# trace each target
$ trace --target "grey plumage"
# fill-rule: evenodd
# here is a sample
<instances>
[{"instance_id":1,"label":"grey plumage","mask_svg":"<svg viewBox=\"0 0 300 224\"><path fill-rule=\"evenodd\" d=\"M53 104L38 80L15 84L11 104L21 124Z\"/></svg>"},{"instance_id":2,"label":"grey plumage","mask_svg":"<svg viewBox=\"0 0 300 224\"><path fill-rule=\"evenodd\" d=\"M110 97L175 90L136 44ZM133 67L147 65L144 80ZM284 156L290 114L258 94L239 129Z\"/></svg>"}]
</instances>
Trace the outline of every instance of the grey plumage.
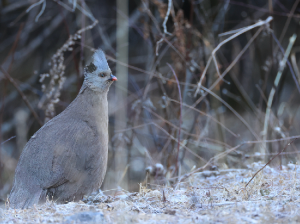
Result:
<instances>
[{"instance_id":1,"label":"grey plumage","mask_svg":"<svg viewBox=\"0 0 300 224\"><path fill-rule=\"evenodd\" d=\"M85 78L80 92L74 101L60 114L48 122L39 130L33 135L24 148L16 168L14 184L9 197L10 207L15 208L27 208L37 203L45 201L47 196L51 199L62 202L67 201L80 200L84 194L88 194L100 187L105 176L107 164L108 142L108 109L107 94L110 84L117 79L112 75L104 54L100 49L94 53L92 61L85 69Z\"/></svg>"}]
</instances>

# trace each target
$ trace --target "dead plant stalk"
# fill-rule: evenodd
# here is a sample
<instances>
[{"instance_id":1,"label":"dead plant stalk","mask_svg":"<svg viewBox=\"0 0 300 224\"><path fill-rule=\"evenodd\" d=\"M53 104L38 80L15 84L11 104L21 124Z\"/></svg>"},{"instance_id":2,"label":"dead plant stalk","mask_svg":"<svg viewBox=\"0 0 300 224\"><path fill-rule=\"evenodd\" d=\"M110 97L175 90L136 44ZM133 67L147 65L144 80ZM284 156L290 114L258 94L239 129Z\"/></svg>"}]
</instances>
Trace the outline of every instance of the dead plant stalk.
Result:
<instances>
[{"instance_id":1,"label":"dead plant stalk","mask_svg":"<svg viewBox=\"0 0 300 224\"><path fill-rule=\"evenodd\" d=\"M177 152L176 167L176 171L178 168L179 157L180 141L181 130L182 116L182 103L181 90L177 76L174 70L170 64L168 62L167 64L170 68L174 76L177 83L178 91L180 102L180 117L179 122L178 139L178 145Z\"/></svg>"},{"instance_id":2,"label":"dead plant stalk","mask_svg":"<svg viewBox=\"0 0 300 224\"><path fill-rule=\"evenodd\" d=\"M291 51L297 36L295 33L290 39L290 41L286 51L283 58L280 63L280 67L276 76L274 83L274 85L271 90L268 100L266 112L264 125L263 132L263 140L266 140L268 131L269 117L270 117L271 109L272 104L276 89L278 85L282 75L284 69L287 61L287 59ZM265 144L263 148L262 146L262 150L264 150L266 149L266 145Z\"/></svg>"},{"instance_id":3,"label":"dead plant stalk","mask_svg":"<svg viewBox=\"0 0 300 224\"><path fill-rule=\"evenodd\" d=\"M223 41L213 50L211 55L201 76L196 90L194 96L196 96L200 90L202 83L203 80L206 74L208 68L212 60L213 60L216 68L217 74L218 72L219 77L221 77L221 75L218 67L217 60L215 56L216 53L221 47L222 46L227 43L231 40L244 33L257 27L263 26L269 23L273 20L273 17L269 16L266 20L262 21L260 21L239 31Z\"/></svg>"}]
</instances>

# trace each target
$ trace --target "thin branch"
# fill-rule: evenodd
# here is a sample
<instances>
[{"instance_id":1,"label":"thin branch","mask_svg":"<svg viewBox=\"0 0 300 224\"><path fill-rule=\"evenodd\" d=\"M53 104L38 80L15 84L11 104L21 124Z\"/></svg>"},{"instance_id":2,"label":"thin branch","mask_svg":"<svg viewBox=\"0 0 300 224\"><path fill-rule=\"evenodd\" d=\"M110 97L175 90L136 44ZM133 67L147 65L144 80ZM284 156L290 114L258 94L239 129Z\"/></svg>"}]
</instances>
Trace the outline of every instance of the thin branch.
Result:
<instances>
[{"instance_id":1,"label":"thin branch","mask_svg":"<svg viewBox=\"0 0 300 224\"><path fill-rule=\"evenodd\" d=\"M261 32L263 28L264 27L260 27L257 31L244 47L235 58L222 74L209 88L209 90L212 90L225 76L234 66L245 52ZM195 107L206 97L207 93L207 92L203 94L202 95L193 105L193 107ZM209 61L208 63L210 63Z\"/></svg>"},{"instance_id":2,"label":"thin branch","mask_svg":"<svg viewBox=\"0 0 300 224\"><path fill-rule=\"evenodd\" d=\"M291 54L291 60L293 68L297 77L298 83L299 85L300 81L300 73L299 69L297 65L296 56L296 52L299 52L300 48L299 47L295 49L294 49Z\"/></svg>"},{"instance_id":3,"label":"thin branch","mask_svg":"<svg viewBox=\"0 0 300 224\"><path fill-rule=\"evenodd\" d=\"M287 59L287 63L291 73L296 85L298 91L300 94L300 87L298 81L297 83L297 79L292 67L292 66L288 58ZM279 48L284 56L285 53L284 50L279 41L276 37L273 31L271 31L272 36L277 44L278 44Z\"/></svg>"},{"instance_id":4,"label":"thin branch","mask_svg":"<svg viewBox=\"0 0 300 224\"><path fill-rule=\"evenodd\" d=\"M77 9L81 12L86 16L90 18L93 22L98 21L96 19L91 12L90 12L86 9L82 7L78 4L76 4Z\"/></svg>"},{"instance_id":5,"label":"thin branch","mask_svg":"<svg viewBox=\"0 0 300 224\"><path fill-rule=\"evenodd\" d=\"M26 104L27 106L30 110L40 125L40 126L44 126L43 125L42 121L41 121L31 105L30 104L27 98L21 90L18 85L12 77L5 71L1 65L0 64L0 69L7 79L12 83L19 93Z\"/></svg>"},{"instance_id":6,"label":"thin branch","mask_svg":"<svg viewBox=\"0 0 300 224\"><path fill-rule=\"evenodd\" d=\"M208 117L221 126L227 131L235 137L240 137L240 135L238 134L236 134L228 128L223 124L216 119L212 116L202 111L197 109L197 108L190 106L184 103L182 103L182 105L201 114ZM176 100L169 98L167 99L172 102L179 103L180 105L180 102Z\"/></svg>"},{"instance_id":7,"label":"thin branch","mask_svg":"<svg viewBox=\"0 0 300 224\"><path fill-rule=\"evenodd\" d=\"M190 133L186 131L183 129L180 128L182 127L178 127L171 122L165 119L156 113L154 112L150 109L146 107L143 108L145 109L150 113L161 120L174 128L178 130L181 129L181 131L185 134L189 136L196 137L198 136L195 134ZM139 125L137 126L136 126L133 128L132 129L138 128L146 125ZM152 123L150 122L151 123L146 123L147 125ZM127 129L122 129L125 130Z\"/></svg>"},{"instance_id":8,"label":"thin branch","mask_svg":"<svg viewBox=\"0 0 300 224\"><path fill-rule=\"evenodd\" d=\"M221 98L208 89L202 86L201 88L205 91L212 95L214 97L221 102L239 118L242 122L250 131L255 137L258 141L260 139L259 137L256 133L240 114L236 111L227 103ZM146 71L140 68L124 63L117 60L109 56L105 56L107 57L107 59L120 64L127 67L135 70L161 79L166 81L176 83L176 81L170 79L162 76L158 74L156 74L152 72ZM182 85L184 85L192 87L196 87L198 85L182 82L178 82Z\"/></svg>"},{"instance_id":9,"label":"thin branch","mask_svg":"<svg viewBox=\"0 0 300 224\"><path fill-rule=\"evenodd\" d=\"M73 12L74 12L77 6L77 0L73 0L73 9L72 7Z\"/></svg>"},{"instance_id":10,"label":"thin branch","mask_svg":"<svg viewBox=\"0 0 300 224\"><path fill-rule=\"evenodd\" d=\"M172 0L168 0L168 7L166 15L164 19L163 25L162 25L164 29L164 34L173 35L167 31L166 23L167 23L171 9L172 5Z\"/></svg>"},{"instance_id":11,"label":"thin branch","mask_svg":"<svg viewBox=\"0 0 300 224\"><path fill-rule=\"evenodd\" d=\"M256 5L242 3L241 1L233 1L231 0L230 3L230 4L237 5L251 9L255 9L257 11L269 13L273 15L277 15L286 17L290 16L290 13L285 13L277 11L274 11L270 12L270 10L268 8L264 7L260 7L254 6ZM295 14L297 15L292 15L293 18L300 18L300 15L299 15ZM277 3L279 2L278 0Z\"/></svg>"},{"instance_id":12,"label":"thin branch","mask_svg":"<svg viewBox=\"0 0 300 224\"><path fill-rule=\"evenodd\" d=\"M280 38L279 39L279 43L281 43L288 28L293 15L300 1L300 0L296 0L293 5L291 10L288 16L288 19L287 19L283 29L281 32ZM278 48L274 51L277 52Z\"/></svg>"},{"instance_id":13,"label":"thin branch","mask_svg":"<svg viewBox=\"0 0 300 224\"><path fill-rule=\"evenodd\" d=\"M212 59L213 59L219 76L221 77L217 64L217 61L215 57L216 52L225 44L231 40L244 33L250 30L267 24L271 22L273 19L270 15L266 20L262 21L260 21L239 31L233 35L229 37L220 43L219 43L217 47L213 50L211 55L202 74L198 83L198 86L194 95L195 96L197 95L200 90L202 83L208 68L210 64Z\"/></svg>"},{"instance_id":14,"label":"thin branch","mask_svg":"<svg viewBox=\"0 0 300 224\"><path fill-rule=\"evenodd\" d=\"M249 184L260 171L262 170L269 164L279 155L284 151L285 151L287 147L293 143L294 141L298 139L299 138L295 138L295 139L286 145L285 148L278 153L265 164L262 168L257 171L245 186L246 188Z\"/></svg>"},{"instance_id":15,"label":"thin branch","mask_svg":"<svg viewBox=\"0 0 300 224\"><path fill-rule=\"evenodd\" d=\"M26 10L26 14L27 13L32 9L37 6L41 4L43 4L42 7L42 8L37 16L36 15L35 22L39 21L38 20L45 10L46 6L46 0L40 0L40 1L33 4Z\"/></svg>"},{"instance_id":16,"label":"thin branch","mask_svg":"<svg viewBox=\"0 0 300 224\"><path fill-rule=\"evenodd\" d=\"M256 139L259 140L260 138L257 134L251 127L243 117L235 110L225 101L216 94L208 89L206 89L206 88L202 86L201 88L202 88L206 91L211 95L217 99L225 105L228 109L232 111L233 114L239 118L242 123L246 126Z\"/></svg>"},{"instance_id":17,"label":"thin branch","mask_svg":"<svg viewBox=\"0 0 300 224\"><path fill-rule=\"evenodd\" d=\"M33 4L26 10L26 14L27 13L32 9L37 6L43 3L45 0L40 0L40 1Z\"/></svg>"},{"instance_id":18,"label":"thin branch","mask_svg":"<svg viewBox=\"0 0 300 224\"><path fill-rule=\"evenodd\" d=\"M62 2L59 0L52 0L63 7L67 10L71 12L73 12L73 9L66 4Z\"/></svg>"},{"instance_id":19,"label":"thin branch","mask_svg":"<svg viewBox=\"0 0 300 224\"><path fill-rule=\"evenodd\" d=\"M163 128L157 124L153 122L152 123L153 125L157 127L157 128L161 130L173 140L178 143L180 144L180 146L184 148L188 151L193 155L198 158L204 162L208 162L206 160L194 152L183 144L179 142L178 141L175 137L171 135Z\"/></svg>"},{"instance_id":20,"label":"thin branch","mask_svg":"<svg viewBox=\"0 0 300 224\"><path fill-rule=\"evenodd\" d=\"M293 143L296 139L300 138L299 134L298 136L293 136L285 138L276 139L270 140L250 141L247 141L240 144L232 148L227 150L224 152L218 154L210 159L205 165L194 170L179 177L175 177L179 179L179 182L189 177L193 174L201 171L208 167L217 157L218 159L222 156L224 156L242 146L246 144L254 144L269 143L283 141L287 140L294 139L293 141L288 144L289 145ZM282 153L285 149L281 151Z\"/></svg>"},{"instance_id":21,"label":"thin branch","mask_svg":"<svg viewBox=\"0 0 300 224\"><path fill-rule=\"evenodd\" d=\"M169 41L168 40L167 38L163 38L164 41L176 52L183 61L185 64L186 62L184 56L180 53L178 49Z\"/></svg>"},{"instance_id":22,"label":"thin branch","mask_svg":"<svg viewBox=\"0 0 300 224\"><path fill-rule=\"evenodd\" d=\"M1 143L1 145L2 145L11 140L12 139L13 139L17 136L13 136Z\"/></svg>"},{"instance_id":23,"label":"thin branch","mask_svg":"<svg viewBox=\"0 0 300 224\"><path fill-rule=\"evenodd\" d=\"M39 21L38 20L45 10L46 6L46 0L43 2L42 8L37 16L36 15L35 22Z\"/></svg>"},{"instance_id":24,"label":"thin branch","mask_svg":"<svg viewBox=\"0 0 300 224\"><path fill-rule=\"evenodd\" d=\"M9 66L8 67L8 73L10 70L14 60L14 56L16 48L20 39L21 34L24 27L25 23L23 23L21 24L19 29L15 40L12 47L9 52L9 53L4 60L2 64L3 65L4 65L7 59L11 56L11 58L12 58Z\"/></svg>"},{"instance_id":25,"label":"thin branch","mask_svg":"<svg viewBox=\"0 0 300 224\"><path fill-rule=\"evenodd\" d=\"M166 15L164 19L163 26L162 24L164 31L163 35L159 41L157 41L156 46L156 56L158 56L159 47L162 42L164 41L166 34L171 35L173 35L167 31L166 23L167 23L171 9L172 5L172 0L168 0L168 7Z\"/></svg>"},{"instance_id":26,"label":"thin branch","mask_svg":"<svg viewBox=\"0 0 300 224\"><path fill-rule=\"evenodd\" d=\"M176 80L179 94L180 104L180 116L179 123L178 140L177 157L176 170L177 170L179 156L180 142L181 129L182 117L182 100L181 91L178 79L176 74L174 70L170 64L168 62L167 64L170 68Z\"/></svg>"},{"instance_id":27,"label":"thin branch","mask_svg":"<svg viewBox=\"0 0 300 224\"><path fill-rule=\"evenodd\" d=\"M152 121L147 123L124 129L115 130L114 132L116 133L125 132L132 130L138 129L146 126L154 124L153 123ZM169 121L165 119L156 113L146 107L143 108L145 109L152 114L158 118L171 126L176 129L180 129L178 127L173 124ZM213 139L207 138L203 138L203 140L212 142L222 146L224 146L228 148L232 148L233 147L223 142ZM197 138L198 136L197 134L193 134L188 132L183 129L181 131L187 135L193 137ZM175 100L172 101L176 102ZM183 105L184 107L184 102ZM234 133L233 134L234 136Z\"/></svg>"},{"instance_id":28,"label":"thin branch","mask_svg":"<svg viewBox=\"0 0 300 224\"><path fill-rule=\"evenodd\" d=\"M259 84L256 84L255 86L258 90L261 96L265 103L266 105L267 103L267 99L264 93L260 87Z\"/></svg>"},{"instance_id":29,"label":"thin branch","mask_svg":"<svg viewBox=\"0 0 300 224\"><path fill-rule=\"evenodd\" d=\"M136 129L147 126L152 124L152 122L147 123L143 124L128 128L124 129L115 130L114 132L117 133L123 132Z\"/></svg>"}]
</instances>

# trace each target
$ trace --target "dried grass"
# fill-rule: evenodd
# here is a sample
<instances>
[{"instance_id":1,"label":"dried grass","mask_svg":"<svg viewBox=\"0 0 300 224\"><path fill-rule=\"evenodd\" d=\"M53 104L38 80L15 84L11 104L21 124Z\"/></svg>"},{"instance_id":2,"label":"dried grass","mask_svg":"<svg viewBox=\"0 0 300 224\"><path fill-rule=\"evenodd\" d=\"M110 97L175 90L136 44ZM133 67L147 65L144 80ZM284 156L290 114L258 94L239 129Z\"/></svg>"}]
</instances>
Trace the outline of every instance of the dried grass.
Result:
<instances>
[{"instance_id":1,"label":"dried grass","mask_svg":"<svg viewBox=\"0 0 300 224\"><path fill-rule=\"evenodd\" d=\"M300 208L299 203L300 197L300 182L297 176L300 172L300 166L293 164L283 166L281 170L267 166L245 189L245 185L256 171L264 165L260 163L254 163L247 169L232 169L216 171L206 171L193 174L183 183L172 188L160 186L153 190L148 189L144 186L140 185L140 192L131 193L121 190L115 191L114 196L110 196L100 193L92 195L77 203L73 202L66 204L57 204L50 201L43 205L36 206L33 208L24 210L0 209L1 223L47 223L51 222L58 223L158 223L214 223L218 222L235 223L249 223L274 222L278 223L285 222L293 223L300 221Z\"/></svg>"}]
</instances>

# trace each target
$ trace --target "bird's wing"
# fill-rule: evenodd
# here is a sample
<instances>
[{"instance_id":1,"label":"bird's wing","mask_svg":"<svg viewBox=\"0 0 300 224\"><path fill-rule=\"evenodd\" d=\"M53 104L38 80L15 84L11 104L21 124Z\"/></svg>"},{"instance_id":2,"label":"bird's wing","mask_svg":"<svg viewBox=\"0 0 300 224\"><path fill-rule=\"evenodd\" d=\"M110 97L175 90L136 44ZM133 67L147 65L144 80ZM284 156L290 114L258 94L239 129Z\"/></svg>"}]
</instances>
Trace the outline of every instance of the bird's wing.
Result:
<instances>
[{"instance_id":1,"label":"bird's wing","mask_svg":"<svg viewBox=\"0 0 300 224\"><path fill-rule=\"evenodd\" d=\"M42 189L44 189L62 184L67 181L76 181L76 178L80 176L88 160L94 156L92 151L86 149L101 147L97 134L90 127L86 122L73 119L61 119L53 119L44 126L29 140L24 149L20 158L16 172L16 180L28 179L40 185Z\"/></svg>"}]
</instances>

